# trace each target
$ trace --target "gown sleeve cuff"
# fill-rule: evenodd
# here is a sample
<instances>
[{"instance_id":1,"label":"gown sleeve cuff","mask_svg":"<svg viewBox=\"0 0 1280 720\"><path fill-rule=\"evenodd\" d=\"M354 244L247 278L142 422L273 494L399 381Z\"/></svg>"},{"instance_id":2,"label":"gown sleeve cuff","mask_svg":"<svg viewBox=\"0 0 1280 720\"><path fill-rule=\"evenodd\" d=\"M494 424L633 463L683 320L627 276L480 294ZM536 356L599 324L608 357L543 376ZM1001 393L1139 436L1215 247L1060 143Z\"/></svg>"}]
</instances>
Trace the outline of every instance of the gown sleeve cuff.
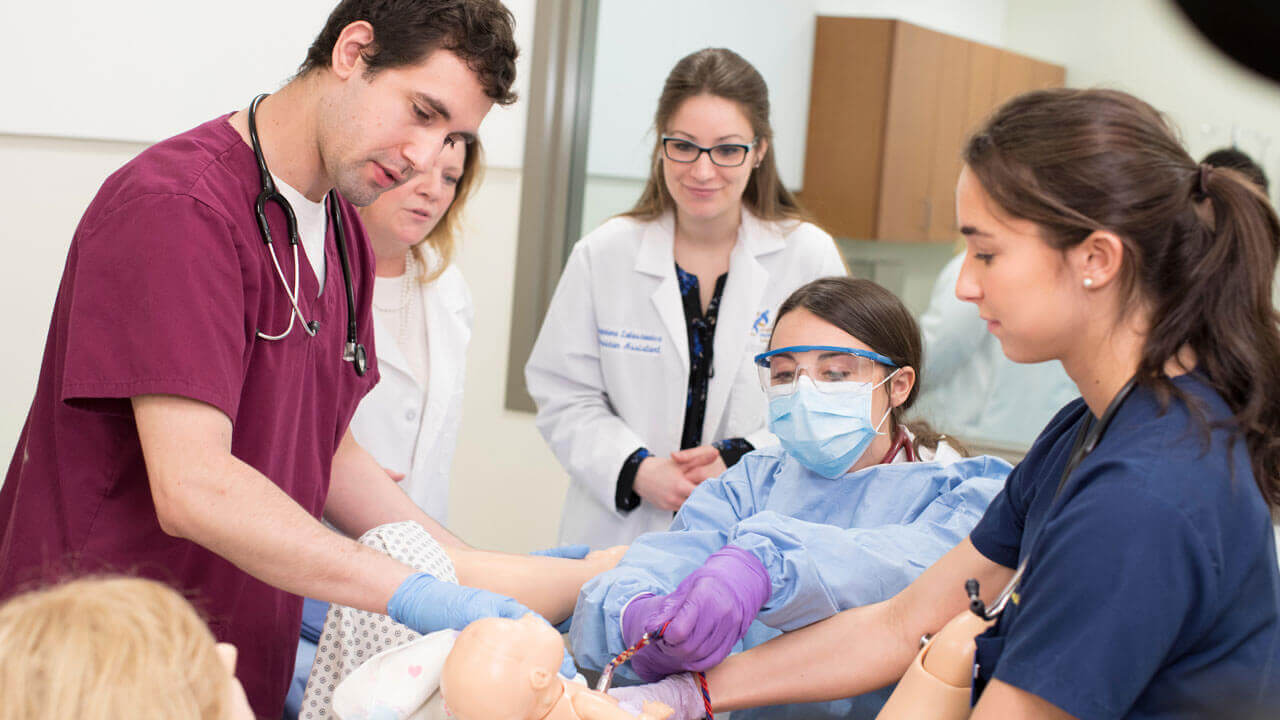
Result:
<instances>
[{"instance_id":1,"label":"gown sleeve cuff","mask_svg":"<svg viewBox=\"0 0 1280 720\"><path fill-rule=\"evenodd\" d=\"M711 443L718 451L720 456L726 467L731 467L741 459L741 457L755 449L753 445L749 441L744 438L727 438Z\"/></svg>"},{"instance_id":2,"label":"gown sleeve cuff","mask_svg":"<svg viewBox=\"0 0 1280 720\"><path fill-rule=\"evenodd\" d=\"M634 481L641 462L653 454L647 449L642 447L636 450L625 460L619 474L615 494L615 506L618 511L625 514L637 508L641 502L640 496L634 492Z\"/></svg>"}]
</instances>

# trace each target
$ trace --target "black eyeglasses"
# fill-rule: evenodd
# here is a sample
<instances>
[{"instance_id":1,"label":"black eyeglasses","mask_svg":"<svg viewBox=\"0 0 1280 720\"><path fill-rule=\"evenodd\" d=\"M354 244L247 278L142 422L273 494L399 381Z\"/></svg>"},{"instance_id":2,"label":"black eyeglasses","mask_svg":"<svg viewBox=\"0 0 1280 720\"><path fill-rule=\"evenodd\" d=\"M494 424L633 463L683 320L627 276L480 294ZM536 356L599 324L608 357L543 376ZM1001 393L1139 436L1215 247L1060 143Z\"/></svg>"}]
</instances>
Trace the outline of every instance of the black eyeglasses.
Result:
<instances>
[{"instance_id":1,"label":"black eyeglasses","mask_svg":"<svg viewBox=\"0 0 1280 720\"><path fill-rule=\"evenodd\" d=\"M745 162L748 152L755 144L755 139L749 144L720 144L710 147L703 147L683 138L664 136L662 140L664 154L667 159L681 163L695 163L703 153L707 154L713 164L722 167L739 167Z\"/></svg>"}]
</instances>

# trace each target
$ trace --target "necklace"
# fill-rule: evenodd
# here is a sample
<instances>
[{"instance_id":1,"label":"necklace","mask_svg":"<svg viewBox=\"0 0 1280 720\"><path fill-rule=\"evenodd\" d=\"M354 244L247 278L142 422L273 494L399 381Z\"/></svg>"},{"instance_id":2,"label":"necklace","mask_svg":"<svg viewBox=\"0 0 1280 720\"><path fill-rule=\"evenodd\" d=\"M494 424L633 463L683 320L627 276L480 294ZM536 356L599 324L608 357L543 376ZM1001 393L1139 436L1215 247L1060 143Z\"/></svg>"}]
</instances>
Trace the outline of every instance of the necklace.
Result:
<instances>
[{"instance_id":1,"label":"necklace","mask_svg":"<svg viewBox=\"0 0 1280 720\"><path fill-rule=\"evenodd\" d=\"M400 302L394 306L384 306L374 303L374 308L382 312L388 313L395 312L397 316L397 333L398 345L403 350L407 341L408 330L412 314L412 305L417 294L415 290L417 279L416 261L412 252L408 252L405 259L405 271L398 279L401 287Z\"/></svg>"}]
</instances>

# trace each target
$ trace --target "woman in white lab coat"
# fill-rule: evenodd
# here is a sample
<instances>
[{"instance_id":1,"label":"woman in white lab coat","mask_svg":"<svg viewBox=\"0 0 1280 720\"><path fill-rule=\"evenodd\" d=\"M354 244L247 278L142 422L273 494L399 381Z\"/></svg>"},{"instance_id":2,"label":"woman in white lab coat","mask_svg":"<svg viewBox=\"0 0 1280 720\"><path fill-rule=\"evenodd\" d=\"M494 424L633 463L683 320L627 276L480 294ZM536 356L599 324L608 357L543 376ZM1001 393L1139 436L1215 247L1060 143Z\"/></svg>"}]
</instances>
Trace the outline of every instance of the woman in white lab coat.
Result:
<instances>
[{"instance_id":1,"label":"woman in white lab coat","mask_svg":"<svg viewBox=\"0 0 1280 720\"><path fill-rule=\"evenodd\" d=\"M407 494L428 514L444 525L448 508L449 476L461 416L465 357L471 334L473 307L469 289L459 269L452 263L458 231L458 219L470 192L478 185L483 156L478 141L468 145L458 142L442 151L435 166L384 194L359 212L375 254L374 323L376 355L382 379L361 401L349 426L358 443L398 480ZM329 604L307 598L304 605L301 639L285 708L285 718L297 717Z\"/></svg>"},{"instance_id":2,"label":"woman in white lab coat","mask_svg":"<svg viewBox=\"0 0 1280 720\"><path fill-rule=\"evenodd\" d=\"M436 167L383 194L377 201L360 211L376 257L376 275L373 300L375 337L381 380L360 404L350 426L355 439L389 472L405 475L400 485L418 505L442 525L447 519L450 471L461 417L465 360L474 310L467 282L452 261L458 228L458 218L470 190L477 184L480 166L480 147L459 142L442 152Z\"/></svg>"},{"instance_id":3,"label":"woman in white lab coat","mask_svg":"<svg viewBox=\"0 0 1280 720\"><path fill-rule=\"evenodd\" d=\"M537 426L572 479L561 520L560 541L588 543L592 548L627 543L643 532L665 529L696 484L718 475L752 449L777 442L766 428L766 405L751 359L767 345L776 308L794 289L818 277L846 274L832 237L812 224L779 180L772 151L767 86L757 70L729 49L704 49L682 59L667 77L655 117L657 137L649 181L636 207L587 235L574 246L525 371L527 386L538 407Z\"/></svg>"}]
</instances>

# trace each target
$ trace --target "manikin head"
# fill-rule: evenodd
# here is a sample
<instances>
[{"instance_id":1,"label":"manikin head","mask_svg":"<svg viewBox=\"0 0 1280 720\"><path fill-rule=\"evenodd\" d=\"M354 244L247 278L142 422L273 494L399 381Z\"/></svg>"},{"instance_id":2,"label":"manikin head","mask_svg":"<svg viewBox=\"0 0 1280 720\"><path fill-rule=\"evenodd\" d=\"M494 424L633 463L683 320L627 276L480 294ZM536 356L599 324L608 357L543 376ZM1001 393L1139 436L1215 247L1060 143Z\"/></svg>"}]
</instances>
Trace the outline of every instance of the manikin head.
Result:
<instances>
[{"instance_id":1,"label":"manikin head","mask_svg":"<svg viewBox=\"0 0 1280 720\"><path fill-rule=\"evenodd\" d=\"M563 655L563 644L559 634L542 619L530 614L517 621L503 618L486 618L471 623L458 636L444 666L441 678L441 692L452 716L458 720L535 720L547 715L564 694L564 687L558 673Z\"/></svg>"},{"instance_id":2,"label":"manikin head","mask_svg":"<svg viewBox=\"0 0 1280 720\"><path fill-rule=\"evenodd\" d=\"M191 604L173 589L153 580L119 577L79 579L46 589L16 595L0 608L0 720L40 717L59 717L97 720L126 717L145 720L179 717L197 720L250 720L254 717L235 671L236 647L217 641Z\"/></svg>"},{"instance_id":3,"label":"manikin head","mask_svg":"<svg viewBox=\"0 0 1280 720\"><path fill-rule=\"evenodd\" d=\"M298 80L317 84L322 99L316 120L319 151L324 169L336 188L355 205L367 206L383 192L431 169L445 146L472 141L491 105L514 103L515 49L512 14L498 0L427 0L391 3L371 0L344 0L335 8L300 68Z\"/></svg>"}]
</instances>

